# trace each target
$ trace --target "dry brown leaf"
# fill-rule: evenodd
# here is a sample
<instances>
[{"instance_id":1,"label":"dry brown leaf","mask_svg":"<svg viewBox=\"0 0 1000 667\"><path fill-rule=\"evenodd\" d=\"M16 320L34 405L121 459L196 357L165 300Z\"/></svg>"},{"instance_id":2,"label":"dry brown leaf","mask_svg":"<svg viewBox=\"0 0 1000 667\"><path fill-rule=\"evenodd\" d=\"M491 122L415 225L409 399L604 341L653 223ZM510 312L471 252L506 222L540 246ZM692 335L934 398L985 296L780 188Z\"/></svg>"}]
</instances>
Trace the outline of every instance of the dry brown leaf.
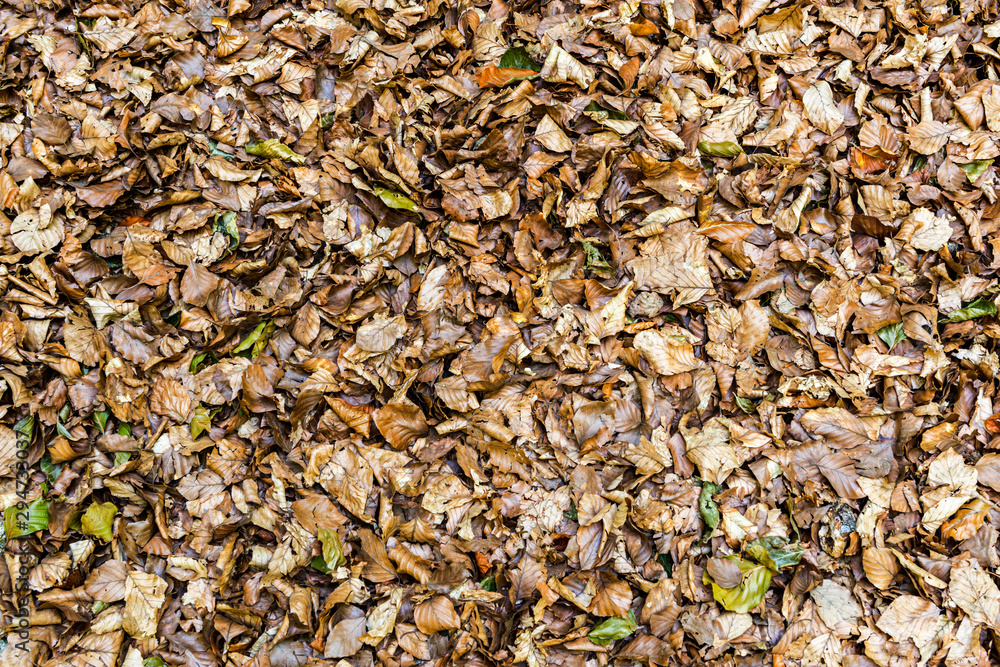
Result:
<instances>
[{"instance_id":1,"label":"dry brown leaf","mask_svg":"<svg viewBox=\"0 0 1000 667\"><path fill-rule=\"evenodd\" d=\"M413 610L414 621L421 632L429 635L442 631L458 629L461 624L461 620L455 611L453 603L446 596L436 596L415 606Z\"/></svg>"}]
</instances>

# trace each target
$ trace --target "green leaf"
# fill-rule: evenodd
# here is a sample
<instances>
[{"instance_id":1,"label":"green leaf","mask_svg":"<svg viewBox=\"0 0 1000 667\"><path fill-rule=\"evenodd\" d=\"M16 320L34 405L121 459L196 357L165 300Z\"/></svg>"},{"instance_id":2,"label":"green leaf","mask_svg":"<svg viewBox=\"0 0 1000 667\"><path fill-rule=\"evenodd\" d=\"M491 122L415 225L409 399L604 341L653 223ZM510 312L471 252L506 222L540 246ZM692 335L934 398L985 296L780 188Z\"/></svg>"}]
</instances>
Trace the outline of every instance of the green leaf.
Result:
<instances>
[{"instance_id":1,"label":"green leaf","mask_svg":"<svg viewBox=\"0 0 1000 667\"><path fill-rule=\"evenodd\" d=\"M573 501L571 499L571 509L563 512L564 516L568 519L572 521L578 521L578 510Z\"/></svg>"},{"instance_id":2,"label":"green leaf","mask_svg":"<svg viewBox=\"0 0 1000 667\"><path fill-rule=\"evenodd\" d=\"M346 559L343 554L343 545L338 533L327 529L320 529L318 537L322 546L323 558L324 562L329 570L334 570L346 564Z\"/></svg>"},{"instance_id":3,"label":"green leaf","mask_svg":"<svg viewBox=\"0 0 1000 667\"><path fill-rule=\"evenodd\" d=\"M988 315L997 313L997 306L991 301L984 298L979 298L964 307L949 314L945 319L946 322L960 322L969 320Z\"/></svg>"},{"instance_id":4,"label":"green leaf","mask_svg":"<svg viewBox=\"0 0 1000 667\"><path fill-rule=\"evenodd\" d=\"M756 411L756 406L750 399L743 397L738 397L735 398L738 407L743 411L748 414L754 414Z\"/></svg>"},{"instance_id":5,"label":"green leaf","mask_svg":"<svg viewBox=\"0 0 1000 667\"><path fill-rule=\"evenodd\" d=\"M261 335L254 344L251 353L251 357L255 359L264 351L268 342L272 336L276 328L275 324L272 321L267 322Z\"/></svg>"},{"instance_id":6,"label":"green leaf","mask_svg":"<svg viewBox=\"0 0 1000 667\"><path fill-rule=\"evenodd\" d=\"M324 129L328 128L334 124L336 117L336 113L325 113L320 118L320 126Z\"/></svg>"},{"instance_id":7,"label":"green leaf","mask_svg":"<svg viewBox=\"0 0 1000 667\"><path fill-rule=\"evenodd\" d=\"M197 355L194 357L189 365L189 372L192 374L196 374L200 371L203 364L208 356L209 352L205 352Z\"/></svg>"},{"instance_id":8,"label":"green leaf","mask_svg":"<svg viewBox=\"0 0 1000 667\"><path fill-rule=\"evenodd\" d=\"M417 206L415 202L403 195L387 189L379 187L374 187L373 191L388 207L399 210L404 210L417 211Z\"/></svg>"},{"instance_id":9,"label":"green leaf","mask_svg":"<svg viewBox=\"0 0 1000 667\"><path fill-rule=\"evenodd\" d=\"M214 140L209 140L210 152L210 157L222 157L227 160L231 160L233 156L232 154L222 151L218 150L218 142Z\"/></svg>"},{"instance_id":10,"label":"green leaf","mask_svg":"<svg viewBox=\"0 0 1000 667\"><path fill-rule=\"evenodd\" d=\"M276 139L267 139L269 140L252 142L243 147L248 154L271 159L277 159L288 160L297 164L304 164L306 157L296 153L289 147Z\"/></svg>"},{"instance_id":11,"label":"green leaf","mask_svg":"<svg viewBox=\"0 0 1000 667\"><path fill-rule=\"evenodd\" d=\"M314 556L310 562L310 566L319 571L325 574L329 574L330 570L324 560L321 556Z\"/></svg>"},{"instance_id":12,"label":"green leaf","mask_svg":"<svg viewBox=\"0 0 1000 667\"><path fill-rule=\"evenodd\" d=\"M18 448L25 448L29 446L32 438L35 421L35 416L32 414L23 418L16 423L14 427L16 434L16 444Z\"/></svg>"},{"instance_id":13,"label":"green leaf","mask_svg":"<svg viewBox=\"0 0 1000 667\"><path fill-rule=\"evenodd\" d=\"M19 508L17 503L7 508L4 513L4 527L7 538L12 539L32 534L39 531L47 529L49 524L49 502L42 498L38 499Z\"/></svg>"},{"instance_id":14,"label":"green leaf","mask_svg":"<svg viewBox=\"0 0 1000 667\"><path fill-rule=\"evenodd\" d=\"M657 561L663 568L668 577L672 575L672 569L674 564L672 558L671 554L659 554L656 559Z\"/></svg>"},{"instance_id":15,"label":"green leaf","mask_svg":"<svg viewBox=\"0 0 1000 667\"><path fill-rule=\"evenodd\" d=\"M77 440L65 427L62 423L57 421L56 425L56 429L59 434L63 437L69 440Z\"/></svg>"},{"instance_id":16,"label":"green leaf","mask_svg":"<svg viewBox=\"0 0 1000 667\"><path fill-rule=\"evenodd\" d=\"M744 151L738 144L732 142L699 142L697 146L699 151L703 154L712 157L735 157Z\"/></svg>"},{"instance_id":17,"label":"green leaf","mask_svg":"<svg viewBox=\"0 0 1000 667\"><path fill-rule=\"evenodd\" d=\"M993 159L987 159L985 160L976 160L966 164L958 165L966 172L969 183L974 183L993 163Z\"/></svg>"},{"instance_id":18,"label":"green leaf","mask_svg":"<svg viewBox=\"0 0 1000 667\"><path fill-rule=\"evenodd\" d=\"M237 213L233 211L228 212L216 215L213 221L213 232L224 234L230 236L229 252L234 251L240 244L239 230L236 224L237 217Z\"/></svg>"},{"instance_id":19,"label":"green leaf","mask_svg":"<svg viewBox=\"0 0 1000 667\"><path fill-rule=\"evenodd\" d=\"M54 482L58 477L62 469L62 464L54 464L48 454L45 454L39 462L39 467L46 476L50 482Z\"/></svg>"},{"instance_id":20,"label":"green leaf","mask_svg":"<svg viewBox=\"0 0 1000 667\"><path fill-rule=\"evenodd\" d=\"M593 642L600 645L608 645L614 640L626 638L634 632L638 627L634 614L630 610L628 619L613 617L607 619L597 626L588 634L588 638Z\"/></svg>"},{"instance_id":21,"label":"green leaf","mask_svg":"<svg viewBox=\"0 0 1000 667\"><path fill-rule=\"evenodd\" d=\"M584 112L595 115L606 114L605 118L617 120L629 120L627 115L617 110L604 107L596 102L591 101L584 109Z\"/></svg>"},{"instance_id":22,"label":"green leaf","mask_svg":"<svg viewBox=\"0 0 1000 667\"><path fill-rule=\"evenodd\" d=\"M743 559L737 556L733 555L726 558L737 563L743 576L740 584L734 588L723 588L714 582L706 570L703 576L703 583L711 584L714 599L725 609L737 613L747 613L762 601L770 585L772 577L772 571L766 567Z\"/></svg>"},{"instance_id":23,"label":"green leaf","mask_svg":"<svg viewBox=\"0 0 1000 667\"><path fill-rule=\"evenodd\" d=\"M100 503L95 502L90 505L81 519L81 529L84 534L96 537L106 542L110 542L113 536L113 523L118 510L112 502Z\"/></svg>"},{"instance_id":24,"label":"green leaf","mask_svg":"<svg viewBox=\"0 0 1000 667\"><path fill-rule=\"evenodd\" d=\"M118 434L127 437L132 437L132 431L131 426L127 423L120 423L118 430Z\"/></svg>"},{"instance_id":25,"label":"green leaf","mask_svg":"<svg viewBox=\"0 0 1000 667\"><path fill-rule=\"evenodd\" d=\"M496 585L496 581L494 576L488 576L480 582L481 589L492 592L496 592L497 588Z\"/></svg>"},{"instance_id":26,"label":"green leaf","mask_svg":"<svg viewBox=\"0 0 1000 667\"><path fill-rule=\"evenodd\" d=\"M166 667L166 663L158 656L151 656L144 659L142 663L142 667Z\"/></svg>"},{"instance_id":27,"label":"green leaf","mask_svg":"<svg viewBox=\"0 0 1000 667\"><path fill-rule=\"evenodd\" d=\"M527 69L539 72L541 68L530 56L523 47L512 47L507 50L501 58L499 64L500 68Z\"/></svg>"},{"instance_id":28,"label":"green leaf","mask_svg":"<svg viewBox=\"0 0 1000 667\"><path fill-rule=\"evenodd\" d=\"M96 599L92 605L92 612L93 616L97 616L99 614L110 606L110 604Z\"/></svg>"},{"instance_id":29,"label":"green leaf","mask_svg":"<svg viewBox=\"0 0 1000 667\"><path fill-rule=\"evenodd\" d=\"M891 351L898 343L907 338L903 330L903 326L902 322L891 324L880 329L876 332L880 339L884 341Z\"/></svg>"},{"instance_id":30,"label":"green leaf","mask_svg":"<svg viewBox=\"0 0 1000 667\"><path fill-rule=\"evenodd\" d=\"M106 431L107 424L110 414L108 411L98 411L92 414L92 418L95 424L100 430L102 434Z\"/></svg>"},{"instance_id":31,"label":"green leaf","mask_svg":"<svg viewBox=\"0 0 1000 667\"><path fill-rule=\"evenodd\" d=\"M274 322L262 322L254 327L250 334L240 342L240 344L233 348L230 354L235 356L241 352L252 350L255 356L263 349L274 330ZM263 341L259 349L257 346L258 341Z\"/></svg>"},{"instance_id":32,"label":"green leaf","mask_svg":"<svg viewBox=\"0 0 1000 667\"><path fill-rule=\"evenodd\" d=\"M117 467L129 461L131 457L131 454L127 452L116 452L114 462L114 466Z\"/></svg>"},{"instance_id":33,"label":"green leaf","mask_svg":"<svg viewBox=\"0 0 1000 667\"><path fill-rule=\"evenodd\" d=\"M208 410L203 406L199 405L196 409L190 425L192 438L196 439L200 437L202 433L209 432L211 428L212 417Z\"/></svg>"},{"instance_id":34,"label":"green leaf","mask_svg":"<svg viewBox=\"0 0 1000 667\"><path fill-rule=\"evenodd\" d=\"M801 560L805 548L800 545L789 545L786 539L774 536L769 536L756 539L747 546L746 551L750 556L776 573L789 566L797 565Z\"/></svg>"},{"instance_id":35,"label":"green leaf","mask_svg":"<svg viewBox=\"0 0 1000 667\"><path fill-rule=\"evenodd\" d=\"M698 503L699 511L703 519L712 531L719 525L720 519L720 513L717 505L713 499L712 496L720 490L717 484L703 481Z\"/></svg>"},{"instance_id":36,"label":"green leaf","mask_svg":"<svg viewBox=\"0 0 1000 667\"><path fill-rule=\"evenodd\" d=\"M587 241L583 241L582 244L586 254L586 270L592 271L599 274L612 274L613 270L610 264L605 260L597 247Z\"/></svg>"}]
</instances>

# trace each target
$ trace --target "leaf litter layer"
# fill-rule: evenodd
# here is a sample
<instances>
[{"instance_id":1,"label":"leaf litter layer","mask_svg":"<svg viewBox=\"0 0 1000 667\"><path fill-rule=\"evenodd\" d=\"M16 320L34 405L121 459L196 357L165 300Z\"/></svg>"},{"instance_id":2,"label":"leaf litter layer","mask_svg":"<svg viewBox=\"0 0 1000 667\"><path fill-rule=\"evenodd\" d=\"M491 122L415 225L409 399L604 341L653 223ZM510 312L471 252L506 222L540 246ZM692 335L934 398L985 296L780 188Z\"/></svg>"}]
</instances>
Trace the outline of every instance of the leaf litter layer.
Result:
<instances>
[{"instance_id":1,"label":"leaf litter layer","mask_svg":"<svg viewBox=\"0 0 1000 667\"><path fill-rule=\"evenodd\" d=\"M0 579L4 627L29 626L0 653L4 665L116 667L705 664L845 667L990 664L997 661L1000 469L997 338L1000 120L996 7L967 0L839 4L773 2L461 3L426 2L30 3L14 0L1 9L3 67L0 100L0 492L6 548Z\"/></svg>"}]
</instances>

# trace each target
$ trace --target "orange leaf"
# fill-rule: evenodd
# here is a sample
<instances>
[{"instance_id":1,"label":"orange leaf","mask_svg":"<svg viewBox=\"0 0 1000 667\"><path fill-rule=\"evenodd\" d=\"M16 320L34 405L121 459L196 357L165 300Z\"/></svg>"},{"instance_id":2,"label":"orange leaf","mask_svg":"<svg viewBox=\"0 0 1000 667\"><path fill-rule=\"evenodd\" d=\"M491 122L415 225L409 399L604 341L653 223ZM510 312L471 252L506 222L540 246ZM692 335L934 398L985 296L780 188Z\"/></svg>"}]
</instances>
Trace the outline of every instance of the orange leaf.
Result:
<instances>
[{"instance_id":1,"label":"orange leaf","mask_svg":"<svg viewBox=\"0 0 1000 667\"><path fill-rule=\"evenodd\" d=\"M641 21L641 22L630 24L629 29L633 36L644 36L656 34L658 33L658 28L653 24L647 21Z\"/></svg>"},{"instance_id":2,"label":"orange leaf","mask_svg":"<svg viewBox=\"0 0 1000 667\"><path fill-rule=\"evenodd\" d=\"M491 565L487 556L479 551L474 554L477 567L481 576L485 576L490 569Z\"/></svg>"},{"instance_id":3,"label":"orange leaf","mask_svg":"<svg viewBox=\"0 0 1000 667\"><path fill-rule=\"evenodd\" d=\"M895 167L897 161L899 156L893 153L888 152L880 147L867 148L861 149L856 147L852 147L850 153L850 159L851 165L857 173L866 175L879 172Z\"/></svg>"},{"instance_id":4,"label":"orange leaf","mask_svg":"<svg viewBox=\"0 0 1000 667\"><path fill-rule=\"evenodd\" d=\"M477 76L478 85L482 88L487 87L501 87L513 81L523 79L530 79L538 76L538 72L529 69L509 68L501 68L492 65L486 67L479 72Z\"/></svg>"}]
</instances>

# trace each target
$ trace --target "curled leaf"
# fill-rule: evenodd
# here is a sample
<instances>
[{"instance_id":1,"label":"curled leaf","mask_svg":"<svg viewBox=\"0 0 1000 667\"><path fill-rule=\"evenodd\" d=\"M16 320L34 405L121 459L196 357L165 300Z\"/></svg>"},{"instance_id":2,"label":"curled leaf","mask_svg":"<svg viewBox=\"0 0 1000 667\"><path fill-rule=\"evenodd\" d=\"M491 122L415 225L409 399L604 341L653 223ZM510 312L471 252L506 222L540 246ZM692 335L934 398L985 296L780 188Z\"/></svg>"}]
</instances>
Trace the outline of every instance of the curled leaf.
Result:
<instances>
[{"instance_id":1,"label":"curled leaf","mask_svg":"<svg viewBox=\"0 0 1000 667\"><path fill-rule=\"evenodd\" d=\"M733 142L703 142L698 142L698 150L703 154L712 157L726 157L730 158L738 155L743 152L742 148L737 144Z\"/></svg>"},{"instance_id":2,"label":"curled leaf","mask_svg":"<svg viewBox=\"0 0 1000 667\"><path fill-rule=\"evenodd\" d=\"M247 153L251 155L272 159L288 160L297 164L305 164L306 157L296 153L290 148L276 139L269 139L264 141L258 141L247 144L244 148Z\"/></svg>"}]
</instances>

